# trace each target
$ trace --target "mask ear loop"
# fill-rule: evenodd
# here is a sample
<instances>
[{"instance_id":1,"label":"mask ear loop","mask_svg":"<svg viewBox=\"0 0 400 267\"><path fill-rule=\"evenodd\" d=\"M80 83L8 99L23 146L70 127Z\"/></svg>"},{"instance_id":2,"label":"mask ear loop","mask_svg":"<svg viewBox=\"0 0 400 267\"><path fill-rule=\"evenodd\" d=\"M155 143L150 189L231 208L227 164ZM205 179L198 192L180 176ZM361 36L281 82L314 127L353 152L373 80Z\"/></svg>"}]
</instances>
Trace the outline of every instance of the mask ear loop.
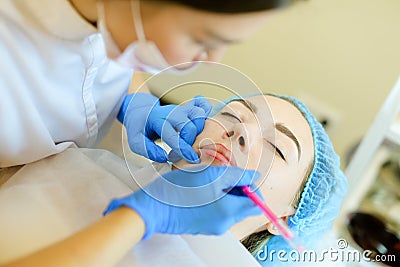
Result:
<instances>
[{"instance_id":1,"label":"mask ear loop","mask_svg":"<svg viewBox=\"0 0 400 267\"><path fill-rule=\"evenodd\" d=\"M136 32L139 42L146 42L146 39L143 26L141 14L140 9L140 0L131 0L131 9L133 17L133 21L135 28Z\"/></svg>"},{"instance_id":2,"label":"mask ear loop","mask_svg":"<svg viewBox=\"0 0 400 267\"><path fill-rule=\"evenodd\" d=\"M96 3L98 18L97 23L97 27L100 32L103 36L103 39L105 43L106 47L108 47L110 51L107 52L111 58L114 58L121 54L121 51L118 46L115 42L111 34L108 30L106 25L106 21L104 4L103 0L100 0L96 2Z\"/></svg>"},{"instance_id":3,"label":"mask ear loop","mask_svg":"<svg viewBox=\"0 0 400 267\"><path fill-rule=\"evenodd\" d=\"M104 4L102 0L98 0L100 1L96 1L97 12L98 20L104 20L105 16L104 8Z\"/></svg>"}]
</instances>

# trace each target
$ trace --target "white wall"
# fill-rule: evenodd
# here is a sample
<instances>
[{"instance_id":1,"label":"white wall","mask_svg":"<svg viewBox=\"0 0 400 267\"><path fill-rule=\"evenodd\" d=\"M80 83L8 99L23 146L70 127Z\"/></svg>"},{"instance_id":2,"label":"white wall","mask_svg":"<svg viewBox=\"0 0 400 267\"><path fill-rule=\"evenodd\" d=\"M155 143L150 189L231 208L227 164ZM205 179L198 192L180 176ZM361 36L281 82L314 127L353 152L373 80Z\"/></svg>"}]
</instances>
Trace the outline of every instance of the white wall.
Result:
<instances>
[{"instance_id":1,"label":"white wall","mask_svg":"<svg viewBox=\"0 0 400 267\"><path fill-rule=\"evenodd\" d=\"M306 94L337 112L340 117L335 129L330 134L338 153L344 156L349 146L358 140L368 128L383 101L400 74L400 0L308 0L272 15L265 27L252 38L243 43L229 48L223 62L242 71L255 81L263 91L300 96Z\"/></svg>"}]
</instances>

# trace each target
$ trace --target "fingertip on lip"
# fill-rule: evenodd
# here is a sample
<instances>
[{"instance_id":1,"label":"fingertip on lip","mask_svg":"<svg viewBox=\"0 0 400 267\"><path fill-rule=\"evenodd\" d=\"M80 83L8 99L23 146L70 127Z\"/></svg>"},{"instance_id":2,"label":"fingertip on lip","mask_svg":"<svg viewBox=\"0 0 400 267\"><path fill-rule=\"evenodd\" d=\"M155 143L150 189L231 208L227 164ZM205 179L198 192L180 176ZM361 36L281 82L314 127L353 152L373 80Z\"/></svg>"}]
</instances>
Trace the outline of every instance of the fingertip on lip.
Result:
<instances>
[{"instance_id":1,"label":"fingertip on lip","mask_svg":"<svg viewBox=\"0 0 400 267\"><path fill-rule=\"evenodd\" d=\"M191 153L187 156L183 157L185 160L191 163L196 164L200 163L200 159L198 154L197 156L197 153L193 152L194 153Z\"/></svg>"},{"instance_id":2,"label":"fingertip on lip","mask_svg":"<svg viewBox=\"0 0 400 267\"><path fill-rule=\"evenodd\" d=\"M196 164L200 163L200 158L198 157L195 159L191 159L190 162Z\"/></svg>"},{"instance_id":3,"label":"fingertip on lip","mask_svg":"<svg viewBox=\"0 0 400 267\"><path fill-rule=\"evenodd\" d=\"M176 162L182 159L179 155L175 155L175 154L173 155L169 155L168 157L168 161L175 163Z\"/></svg>"}]
</instances>

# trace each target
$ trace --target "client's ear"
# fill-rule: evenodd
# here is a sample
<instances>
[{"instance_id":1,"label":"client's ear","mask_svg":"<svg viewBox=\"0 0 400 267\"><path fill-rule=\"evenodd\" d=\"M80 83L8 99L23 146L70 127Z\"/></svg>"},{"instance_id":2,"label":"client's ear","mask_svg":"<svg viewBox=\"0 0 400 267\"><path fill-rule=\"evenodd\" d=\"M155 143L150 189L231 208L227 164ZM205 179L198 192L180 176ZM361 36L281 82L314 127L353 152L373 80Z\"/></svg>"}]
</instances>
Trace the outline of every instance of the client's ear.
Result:
<instances>
[{"instance_id":1,"label":"client's ear","mask_svg":"<svg viewBox=\"0 0 400 267\"><path fill-rule=\"evenodd\" d=\"M280 233L278 229L270 222L267 222L266 227L269 233L270 233L274 235L280 235ZM286 224L288 220L296 211L296 209L292 207L290 207L288 211L285 213L286 215L281 217L282 221L283 220Z\"/></svg>"},{"instance_id":2,"label":"client's ear","mask_svg":"<svg viewBox=\"0 0 400 267\"><path fill-rule=\"evenodd\" d=\"M278 229L270 222L267 222L266 227L269 233L270 233L274 235L280 235L280 233ZM290 216L285 216L280 218L285 222L286 224Z\"/></svg>"}]
</instances>

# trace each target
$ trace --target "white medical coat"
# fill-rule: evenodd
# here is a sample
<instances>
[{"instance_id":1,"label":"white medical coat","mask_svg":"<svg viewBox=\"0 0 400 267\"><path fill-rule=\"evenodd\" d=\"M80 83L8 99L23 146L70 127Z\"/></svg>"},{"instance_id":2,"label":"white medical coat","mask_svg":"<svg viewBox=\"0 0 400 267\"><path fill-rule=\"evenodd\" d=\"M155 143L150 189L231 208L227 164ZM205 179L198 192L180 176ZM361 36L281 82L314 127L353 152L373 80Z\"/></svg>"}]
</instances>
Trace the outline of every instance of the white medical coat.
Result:
<instances>
[{"instance_id":1,"label":"white medical coat","mask_svg":"<svg viewBox=\"0 0 400 267\"><path fill-rule=\"evenodd\" d=\"M128 89L132 71L126 70L107 59L103 39L94 26L84 20L76 11L67 0L0 0L0 168L28 163L62 151L73 142L80 147L93 147L107 132L118 112L124 96Z\"/></svg>"}]
</instances>

